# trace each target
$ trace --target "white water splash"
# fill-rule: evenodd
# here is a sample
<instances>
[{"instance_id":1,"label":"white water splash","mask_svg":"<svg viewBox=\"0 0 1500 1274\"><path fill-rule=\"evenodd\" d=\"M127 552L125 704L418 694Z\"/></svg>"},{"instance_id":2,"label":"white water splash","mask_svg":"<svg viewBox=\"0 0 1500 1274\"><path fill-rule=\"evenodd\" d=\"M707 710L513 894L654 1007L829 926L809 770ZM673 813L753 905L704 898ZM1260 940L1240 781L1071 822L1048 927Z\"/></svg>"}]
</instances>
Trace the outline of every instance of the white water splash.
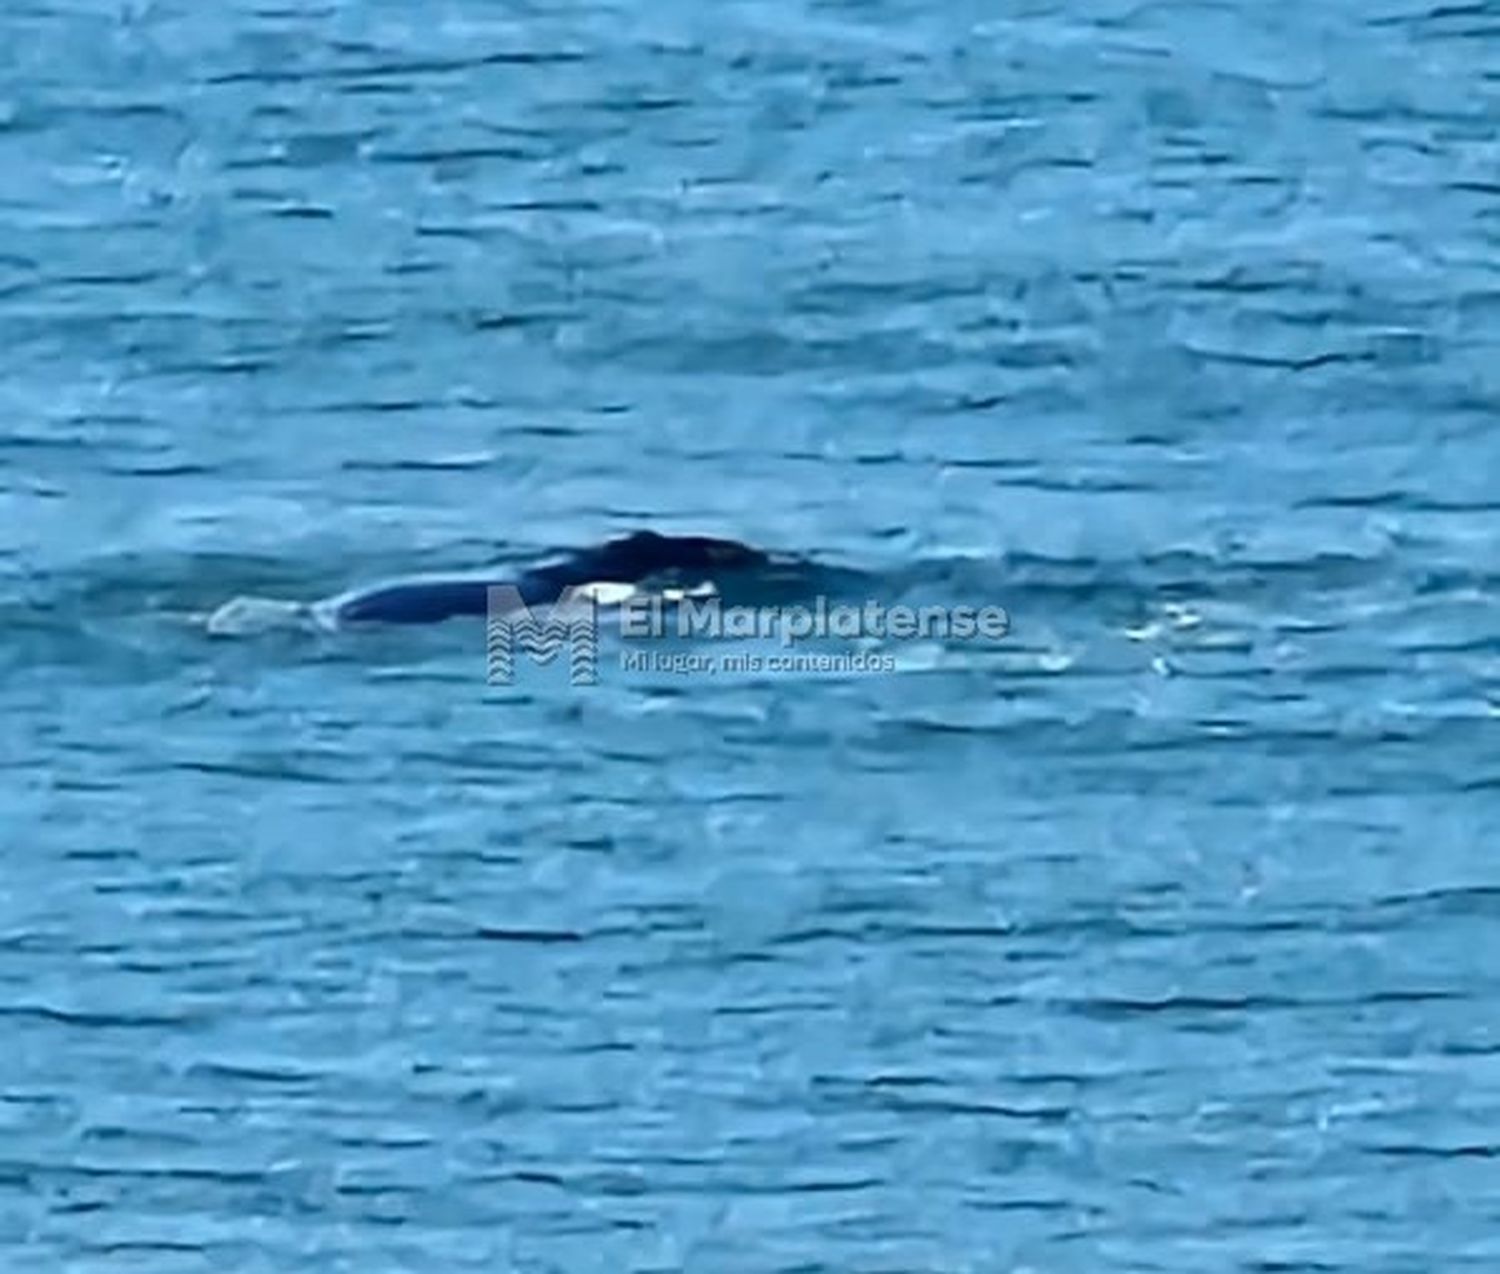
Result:
<instances>
[{"instance_id":1,"label":"white water splash","mask_svg":"<svg viewBox=\"0 0 1500 1274\"><path fill-rule=\"evenodd\" d=\"M275 631L321 632L331 630L336 624L320 605L255 596L240 596L222 605L206 617L205 628L211 636L228 637L246 636Z\"/></svg>"}]
</instances>

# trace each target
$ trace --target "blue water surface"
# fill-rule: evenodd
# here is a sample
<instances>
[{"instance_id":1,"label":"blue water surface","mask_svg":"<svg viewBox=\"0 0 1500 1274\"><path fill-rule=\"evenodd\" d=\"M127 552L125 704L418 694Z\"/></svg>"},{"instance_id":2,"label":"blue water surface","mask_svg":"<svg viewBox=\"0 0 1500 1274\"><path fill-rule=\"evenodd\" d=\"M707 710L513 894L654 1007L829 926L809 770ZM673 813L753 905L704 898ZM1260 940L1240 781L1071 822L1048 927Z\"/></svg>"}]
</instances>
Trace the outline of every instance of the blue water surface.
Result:
<instances>
[{"instance_id":1,"label":"blue water surface","mask_svg":"<svg viewBox=\"0 0 1500 1274\"><path fill-rule=\"evenodd\" d=\"M1416 0L920 3L902 0L433 1L17 0L0 10L0 1264L8 1271L711 1271L717 1274L1495 1271L1500 1243L1500 5ZM203 617L237 595L309 600L380 578L522 559L641 527L732 536L853 571L877 599L1005 606L1005 640L875 642L891 671L627 673L606 633L596 688L537 666L490 686L481 624L416 632L208 634Z\"/></svg>"}]
</instances>

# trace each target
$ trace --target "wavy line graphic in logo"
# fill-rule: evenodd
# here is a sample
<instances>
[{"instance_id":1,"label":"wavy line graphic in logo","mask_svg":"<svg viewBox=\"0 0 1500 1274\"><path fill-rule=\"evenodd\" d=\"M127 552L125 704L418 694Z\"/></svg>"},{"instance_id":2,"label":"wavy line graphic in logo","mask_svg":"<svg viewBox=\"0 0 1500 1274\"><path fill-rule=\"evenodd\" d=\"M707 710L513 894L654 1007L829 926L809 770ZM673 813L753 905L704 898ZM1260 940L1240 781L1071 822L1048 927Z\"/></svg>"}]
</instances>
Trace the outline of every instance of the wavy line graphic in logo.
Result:
<instances>
[{"instance_id":1,"label":"wavy line graphic in logo","mask_svg":"<svg viewBox=\"0 0 1500 1274\"><path fill-rule=\"evenodd\" d=\"M487 680L490 685L510 685L515 683L517 653L523 654L540 666L551 665L566 646L570 684L584 686L598 684L598 639L597 602L587 591L567 589L555 604L528 608L517 589L511 586L492 586L487 591L486 651Z\"/></svg>"}]
</instances>

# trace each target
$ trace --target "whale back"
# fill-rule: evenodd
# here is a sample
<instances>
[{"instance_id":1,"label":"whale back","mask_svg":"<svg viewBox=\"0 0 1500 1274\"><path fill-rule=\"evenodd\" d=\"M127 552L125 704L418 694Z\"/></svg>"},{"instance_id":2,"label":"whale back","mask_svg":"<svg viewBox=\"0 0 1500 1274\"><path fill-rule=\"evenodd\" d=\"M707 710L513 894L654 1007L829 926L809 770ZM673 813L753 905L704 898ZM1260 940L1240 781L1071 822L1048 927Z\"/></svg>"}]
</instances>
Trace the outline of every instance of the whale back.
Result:
<instances>
[{"instance_id":1,"label":"whale back","mask_svg":"<svg viewBox=\"0 0 1500 1274\"><path fill-rule=\"evenodd\" d=\"M770 562L767 554L738 541L704 536L668 536L643 530L572 554L559 563L526 572L527 577L564 587L599 582L638 583L654 578L699 574L709 577L721 572L750 569Z\"/></svg>"}]
</instances>

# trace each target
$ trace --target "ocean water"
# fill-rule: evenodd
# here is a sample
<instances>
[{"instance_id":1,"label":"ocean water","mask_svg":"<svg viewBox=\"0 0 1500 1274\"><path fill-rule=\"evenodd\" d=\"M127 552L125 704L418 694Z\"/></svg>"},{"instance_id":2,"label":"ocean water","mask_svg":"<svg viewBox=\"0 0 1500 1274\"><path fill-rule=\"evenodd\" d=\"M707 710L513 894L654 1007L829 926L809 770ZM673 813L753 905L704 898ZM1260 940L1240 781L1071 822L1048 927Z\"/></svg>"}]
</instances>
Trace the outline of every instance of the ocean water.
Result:
<instances>
[{"instance_id":1,"label":"ocean water","mask_svg":"<svg viewBox=\"0 0 1500 1274\"><path fill-rule=\"evenodd\" d=\"M723 3L25 0L0 10L0 1215L0 1262L7 1271L710 1271L726 1274L1494 1271L1500 1260L1500 5L1399 0L1184 3L744 0ZM638 528L723 534L848 571L867 600L1004 606L1005 639L833 643L889 660L880 670L623 669L623 638L605 633L597 687L535 665L490 685L481 623L399 632L208 634L202 617L236 595L310 600L386 577L520 560Z\"/></svg>"}]
</instances>

